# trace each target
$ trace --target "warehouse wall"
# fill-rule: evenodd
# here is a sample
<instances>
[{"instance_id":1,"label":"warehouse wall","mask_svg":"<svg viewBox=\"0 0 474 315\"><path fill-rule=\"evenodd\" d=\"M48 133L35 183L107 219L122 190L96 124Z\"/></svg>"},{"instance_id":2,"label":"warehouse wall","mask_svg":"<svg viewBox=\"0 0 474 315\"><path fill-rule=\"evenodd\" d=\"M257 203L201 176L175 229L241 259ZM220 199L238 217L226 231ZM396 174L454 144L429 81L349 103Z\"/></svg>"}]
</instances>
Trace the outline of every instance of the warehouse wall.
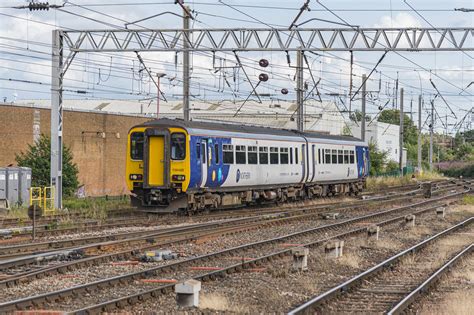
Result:
<instances>
[{"instance_id":1,"label":"warehouse wall","mask_svg":"<svg viewBox=\"0 0 474 315\"><path fill-rule=\"evenodd\" d=\"M84 185L86 196L119 195L127 192L124 179L125 173L125 161L127 134L131 126L150 120L142 117L90 112L64 110L64 143L71 148L74 157L74 161L79 167L79 182ZM50 135L50 109L0 104L0 167L15 163L15 154L26 150L29 144L33 143L35 138L40 134Z\"/></svg>"}]
</instances>

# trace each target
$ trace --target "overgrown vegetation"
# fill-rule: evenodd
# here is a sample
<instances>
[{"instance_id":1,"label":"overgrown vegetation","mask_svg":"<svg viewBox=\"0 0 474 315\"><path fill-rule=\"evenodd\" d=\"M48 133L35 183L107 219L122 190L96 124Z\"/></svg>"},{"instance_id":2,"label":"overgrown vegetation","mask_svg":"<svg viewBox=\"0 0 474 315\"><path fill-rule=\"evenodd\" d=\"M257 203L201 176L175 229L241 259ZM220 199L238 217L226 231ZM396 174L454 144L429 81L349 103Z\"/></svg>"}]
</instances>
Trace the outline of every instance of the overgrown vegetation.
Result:
<instances>
[{"instance_id":1,"label":"overgrown vegetation","mask_svg":"<svg viewBox=\"0 0 474 315\"><path fill-rule=\"evenodd\" d=\"M96 219L105 219L109 210L125 209L130 207L130 200L126 197L122 197L110 199L104 197L102 198L71 198L63 200L63 207L68 210L76 212L76 211L84 213L85 216Z\"/></svg>"},{"instance_id":2,"label":"overgrown vegetation","mask_svg":"<svg viewBox=\"0 0 474 315\"><path fill-rule=\"evenodd\" d=\"M32 145L28 144L28 149L24 152L17 154L15 159L18 165L22 167L28 167L32 169L32 186L35 187L50 186L50 169L51 143L50 138L42 134L38 141ZM71 150L64 144L63 155L63 190L64 196L73 196L78 186L78 170L77 166L73 161L73 156Z\"/></svg>"},{"instance_id":3,"label":"overgrown vegetation","mask_svg":"<svg viewBox=\"0 0 474 315\"><path fill-rule=\"evenodd\" d=\"M437 134L434 135L433 148L433 161L438 169L439 162L452 162L457 161L463 162L462 168L457 164L446 167L439 167L439 170L448 176L456 177L461 175L465 177L474 177L474 129L463 133L458 133L453 137ZM407 150L407 160L412 165L416 165L417 158L418 136L418 130L413 121L406 113L404 116L404 146ZM392 161L388 161L387 156L384 152L379 151L376 144L370 144L371 171L370 174L375 175L386 173L395 172L398 168L398 163ZM382 110L377 119L380 122L399 125L400 118L400 114L399 110L392 109ZM424 170L429 168L429 134L422 134L422 162ZM355 113L354 119L359 121L358 114Z\"/></svg>"},{"instance_id":4,"label":"overgrown vegetation","mask_svg":"<svg viewBox=\"0 0 474 315\"><path fill-rule=\"evenodd\" d=\"M411 183L415 180L424 180L422 181L431 180L443 179L443 176L436 172L424 171L421 175L417 175L415 179L410 174L403 176L391 176L369 177L367 180L367 189L370 191L378 191L388 187L395 186L406 185Z\"/></svg>"}]
</instances>

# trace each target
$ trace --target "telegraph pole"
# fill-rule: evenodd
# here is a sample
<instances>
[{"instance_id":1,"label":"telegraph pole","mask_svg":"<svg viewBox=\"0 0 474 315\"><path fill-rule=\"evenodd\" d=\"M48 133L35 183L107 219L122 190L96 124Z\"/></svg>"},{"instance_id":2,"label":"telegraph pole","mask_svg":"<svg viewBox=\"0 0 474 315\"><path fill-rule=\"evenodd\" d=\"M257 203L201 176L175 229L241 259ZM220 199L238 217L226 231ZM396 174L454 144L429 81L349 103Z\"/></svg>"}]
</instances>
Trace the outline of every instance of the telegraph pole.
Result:
<instances>
[{"instance_id":1,"label":"telegraph pole","mask_svg":"<svg viewBox=\"0 0 474 315\"><path fill-rule=\"evenodd\" d=\"M431 114L430 133L430 137L429 156L429 166L431 172L433 168L433 145L434 127L434 100L432 100L431 103Z\"/></svg>"},{"instance_id":2,"label":"telegraph pole","mask_svg":"<svg viewBox=\"0 0 474 315\"><path fill-rule=\"evenodd\" d=\"M190 9L189 7L186 7L186 10L183 10L183 27L184 31L183 42L183 50L184 48L183 55L183 109L184 113L183 117L185 121L189 121L190 117L189 109L190 85L190 53L189 48L190 34L189 30L190 26L190 17L188 13Z\"/></svg>"},{"instance_id":3,"label":"telegraph pole","mask_svg":"<svg viewBox=\"0 0 474 315\"><path fill-rule=\"evenodd\" d=\"M404 127L404 90L402 87L400 90L400 124L399 151L399 160L400 176L403 176L403 147Z\"/></svg>"},{"instance_id":4,"label":"telegraph pole","mask_svg":"<svg viewBox=\"0 0 474 315\"><path fill-rule=\"evenodd\" d=\"M297 131L304 131L304 101L303 76L303 68L304 52L300 49L297 53Z\"/></svg>"},{"instance_id":5,"label":"telegraph pole","mask_svg":"<svg viewBox=\"0 0 474 315\"><path fill-rule=\"evenodd\" d=\"M361 138L362 142L365 142L366 126L366 81L366 76L364 73L362 76L362 109L361 128Z\"/></svg>"},{"instance_id":6,"label":"telegraph pole","mask_svg":"<svg viewBox=\"0 0 474 315\"><path fill-rule=\"evenodd\" d=\"M62 209L62 173L63 133L63 107L62 100L63 78L63 40L61 32L58 30L52 30L52 81L51 90L51 153L50 160L51 164L50 173L51 184L54 188L54 194L55 198L54 203L54 209Z\"/></svg>"},{"instance_id":7,"label":"telegraph pole","mask_svg":"<svg viewBox=\"0 0 474 315\"><path fill-rule=\"evenodd\" d=\"M419 95L418 104L418 152L417 156L418 164L418 171L421 175L422 171L422 122L422 97L423 96Z\"/></svg>"}]
</instances>

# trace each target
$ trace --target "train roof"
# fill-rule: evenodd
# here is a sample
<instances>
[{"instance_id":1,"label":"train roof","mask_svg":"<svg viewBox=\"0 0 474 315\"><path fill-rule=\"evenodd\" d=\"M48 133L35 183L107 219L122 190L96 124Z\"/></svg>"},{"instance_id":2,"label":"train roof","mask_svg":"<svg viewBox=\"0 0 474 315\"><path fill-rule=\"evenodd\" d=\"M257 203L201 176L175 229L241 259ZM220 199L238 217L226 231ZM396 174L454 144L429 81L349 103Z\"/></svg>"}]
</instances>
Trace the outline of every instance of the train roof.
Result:
<instances>
[{"instance_id":1,"label":"train roof","mask_svg":"<svg viewBox=\"0 0 474 315\"><path fill-rule=\"evenodd\" d=\"M254 126L239 124L221 123L198 121L185 121L181 119L176 119L162 118L149 121L142 124L136 127L179 127L187 130L192 129L217 130L221 131L236 132L254 134L261 134L292 137L299 136L304 136L308 138L313 138L345 141L362 142L359 138L348 136L331 135L323 133L310 131L300 132L296 130L280 129L268 127Z\"/></svg>"}]
</instances>

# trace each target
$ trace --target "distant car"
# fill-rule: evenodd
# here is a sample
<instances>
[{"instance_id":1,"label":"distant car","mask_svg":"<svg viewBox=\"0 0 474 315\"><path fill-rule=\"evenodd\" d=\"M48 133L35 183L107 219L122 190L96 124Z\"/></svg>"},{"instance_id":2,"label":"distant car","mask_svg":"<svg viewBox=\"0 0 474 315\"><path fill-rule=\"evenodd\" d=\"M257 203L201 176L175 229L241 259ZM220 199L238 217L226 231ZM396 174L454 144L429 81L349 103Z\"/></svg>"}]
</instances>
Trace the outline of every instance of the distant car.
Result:
<instances>
[{"instance_id":1,"label":"distant car","mask_svg":"<svg viewBox=\"0 0 474 315\"><path fill-rule=\"evenodd\" d=\"M175 120L171 119L158 119L134 127L129 131L126 174L128 187L132 194L132 203L136 206L161 208L163 212L183 209L192 212L215 208L240 206L271 201L278 202L344 194L357 195L365 186L366 177L369 173L369 148L357 138L346 136L335 136L317 133L230 124Z\"/></svg>"}]
</instances>

